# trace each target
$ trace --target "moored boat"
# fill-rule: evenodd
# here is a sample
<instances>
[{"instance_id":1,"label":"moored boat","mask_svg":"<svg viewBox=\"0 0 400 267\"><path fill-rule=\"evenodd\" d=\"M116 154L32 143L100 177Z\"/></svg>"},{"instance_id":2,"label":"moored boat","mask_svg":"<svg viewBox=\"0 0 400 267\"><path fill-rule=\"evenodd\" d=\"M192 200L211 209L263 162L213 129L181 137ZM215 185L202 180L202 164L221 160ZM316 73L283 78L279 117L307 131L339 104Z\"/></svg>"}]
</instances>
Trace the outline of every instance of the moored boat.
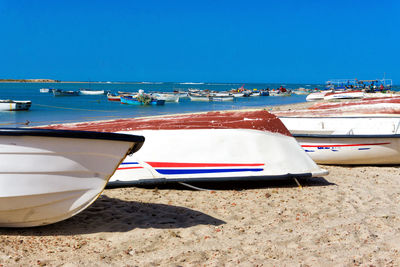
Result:
<instances>
[{"instance_id":1,"label":"moored boat","mask_svg":"<svg viewBox=\"0 0 400 267\"><path fill-rule=\"evenodd\" d=\"M32 102L29 100L0 100L0 111L13 111L28 110L31 106Z\"/></svg>"},{"instance_id":2,"label":"moored boat","mask_svg":"<svg viewBox=\"0 0 400 267\"><path fill-rule=\"evenodd\" d=\"M281 120L300 144L315 162L322 164L347 165L375 165L400 164L400 117L318 117L280 117Z\"/></svg>"},{"instance_id":3,"label":"moored boat","mask_svg":"<svg viewBox=\"0 0 400 267\"><path fill-rule=\"evenodd\" d=\"M54 96L79 96L79 91L69 90L53 89L52 92Z\"/></svg>"},{"instance_id":4,"label":"moored boat","mask_svg":"<svg viewBox=\"0 0 400 267\"><path fill-rule=\"evenodd\" d=\"M163 105L165 104L165 100L159 100L149 97L143 97L128 95L122 95L120 98L120 100L122 104L137 105Z\"/></svg>"},{"instance_id":5,"label":"moored boat","mask_svg":"<svg viewBox=\"0 0 400 267\"><path fill-rule=\"evenodd\" d=\"M140 148L144 141L142 136L95 132L36 129L17 129L0 129L0 185L0 227L26 227L44 225L57 222L76 215L94 202L103 190L107 182L127 154L134 153Z\"/></svg>"},{"instance_id":6,"label":"moored boat","mask_svg":"<svg viewBox=\"0 0 400 267\"><path fill-rule=\"evenodd\" d=\"M328 174L325 170L320 169L302 149L280 121L273 115L264 110L242 111L215 112L129 119L122 119L105 122L93 122L48 126L57 129L76 129L99 130L133 134L143 134L146 139L146 145L136 154L126 158L110 181L109 185L166 182L228 181L245 180L262 180L301 177L313 177Z\"/></svg>"},{"instance_id":7,"label":"moored boat","mask_svg":"<svg viewBox=\"0 0 400 267\"><path fill-rule=\"evenodd\" d=\"M79 92L79 94L84 95L103 95L105 94L105 90L100 90L84 89L80 89Z\"/></svg>"},{"instance_id":8,"label":"moored boat","mask_svg":"<svg viewBox=\"0 0 400 267\"><path fill-rule=\"evenodd\" d=\"M179 102L180 96L180 94L168 93L153 93L152 95L155 99L160 100L164 100L166 102Z\"/></svg>"},{"instance_id":9,"label":"moored boat","mask_svg":"<svg viewBox=\"0 0 400 267\"><path fill-rule=\"evenodd\" d=\"M117 94L115 94L107 93L107 97L108 101L118 101L119 103L121 95Z\"/></svg>"}]
</instances>

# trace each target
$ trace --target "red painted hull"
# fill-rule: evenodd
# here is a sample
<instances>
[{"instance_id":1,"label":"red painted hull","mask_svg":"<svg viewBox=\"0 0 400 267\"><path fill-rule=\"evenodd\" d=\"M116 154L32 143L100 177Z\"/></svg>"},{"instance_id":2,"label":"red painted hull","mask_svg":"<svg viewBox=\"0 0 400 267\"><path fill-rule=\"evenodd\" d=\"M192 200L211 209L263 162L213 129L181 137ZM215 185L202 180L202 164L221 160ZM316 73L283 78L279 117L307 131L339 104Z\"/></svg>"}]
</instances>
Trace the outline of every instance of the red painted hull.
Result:
<instances>
[{"instance_id":1,"label":"red painted hull","mask_svg":"<svg viewBox=\"0 0 400 267\"><path fill-rule=\"evenodd\" d=\"M279 133L288 136L292 136L280 120L274 115L264 110L257 110L255 111L232 111L214 112L190 114L184 114L163 116L139 118L119 119L107 121L100 121L79 123L52 125L41 127L48 129L68 129L107 132L132 131L135 130L163 130L192 129L249 129Z\"/></svg>"}]
</instances>

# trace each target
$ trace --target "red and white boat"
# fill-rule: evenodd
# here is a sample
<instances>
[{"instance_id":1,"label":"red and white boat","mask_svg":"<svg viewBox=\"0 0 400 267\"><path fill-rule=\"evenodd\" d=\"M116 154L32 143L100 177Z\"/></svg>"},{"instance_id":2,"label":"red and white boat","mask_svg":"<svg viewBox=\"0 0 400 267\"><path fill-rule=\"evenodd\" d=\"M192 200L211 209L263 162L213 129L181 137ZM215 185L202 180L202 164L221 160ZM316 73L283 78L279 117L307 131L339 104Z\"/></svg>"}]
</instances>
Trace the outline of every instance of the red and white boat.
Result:
<instances>
[{"instance_id":1,"label":"red and white boat","mask_svg":"<svg viewBox=\"0 0 400 267\"><path fill-rule=\"evenodd\" d=\"M107 97L108 101L120 101L121 95L119 94L115 94L107 93Z\"/></svg>"},{"instance_id":2,"label":"red and white boat","mask_svg":"<svg viewBox=\"0 0 400 267\"><path fill-rule=\"evenodd\" d=\"M400 164L400 117L280 117L281 120L304 149L315 162L322 164L347 165L375 165Z\"/></svg>"},{"instance_id":3,"label":"red and white boat","mask_svg":"<svg viewBox=\"0 0 400 267\"><path fill-rule=\"evenodd\" d=\"M109 121L80 123L48 126L45 128L106 131L142 135L146 138L146 144L135 154L126 158L119 167L111 179L109 184L138 184L160 182L230 181L243 180L262 180L297 177L311 177L327 175L327 171L319 168L315 163L305 152L278 118L264 110L255 111L233 111L175 115L130 119L121 119Z\"/></svg>"}]
</instances>

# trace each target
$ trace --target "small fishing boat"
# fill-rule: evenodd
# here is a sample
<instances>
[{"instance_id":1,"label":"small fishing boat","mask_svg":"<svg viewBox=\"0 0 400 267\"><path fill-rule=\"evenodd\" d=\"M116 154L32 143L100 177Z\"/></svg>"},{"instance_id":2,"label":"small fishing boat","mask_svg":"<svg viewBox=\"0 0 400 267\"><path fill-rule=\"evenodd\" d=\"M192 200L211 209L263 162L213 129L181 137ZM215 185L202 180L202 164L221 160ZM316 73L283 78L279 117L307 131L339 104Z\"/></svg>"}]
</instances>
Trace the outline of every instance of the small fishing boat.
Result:
<instances>
[{"instance_id":1,"label":"small fishing boat","mask_svg":"<svg viewBox=\"0 0 400 267\"><path fill-rule=\"evenodd\" d=\"M28 110L31 106L31 101L27 100L0 100L0 111L13 111Z\"/></svg>"},{"instance_id":2,"label":"small fishing boat","mask_svg":"<svg viewBox=\"0 0 400 267\"><path fill-rule=\"evenodd\" d=\"M120 100L122 104L137 105L163 105L165 104L165 100L158 100L154 98L148 97L143 97L128 95L122 95L120 98Z\"/></svg>"},{"instance_id":3,"label":"small fishing boat","mask_svg":"<svg viewBox=\"0 0 400 267\"><path fill-rule=\"evenodd\" d=\"M212 100L211 96L208 94L196 93L190 92L188 95L191 101L197 101L208 102Z\"/></svg>"},{"instance_id":4,"label":"small fishing boat","mask_svg":"<svg viewBox=\"0 0 400 267\"><path fill-rule=\"evenodd\" d=\"M160 100L164 100L166 102L179 102L180 96L179 94L169 93L153 93L152 95L155 99Z\"/></svg>"},{"instance_id":5,"label":"small fishing boat","mask_svg":"<svg viewBox=\"0 0 400 267\"><path fill-rule=\"evenodd\" d=\"M79 96L79 91L68 90L54 89L53 88L52 92L54 96Z\"/></svg>"},{"instance_id":6,"label":"small fishing boat","mask_svg":"<svg viewBox=\"0 0 400 267\"><path fill-rule=\"evenodd\" d=\"M269 92L269 96L291 96L291 92L290 90L288 91L283 92L279 90L272 90Z\"/></svg>"},{"instance_id":7,"label":"small fishing boat","mask_svg":"<svg viewBox=\"0 0 400 267\"><path fill-rule=\"evenodd\" d=\"M358 90L348 90L346 91L340 91L330 92L325 94L323 99L326 100L348 99L359 99L364 98L364 91Z\"/></svg>"},{"instance_id":8,"label":"small fishing boat","mask_svg":"<svg viewBox=\"0 0 400 267\"><path fill-rule=\"evenodd\" d=\"M105 91L103 90L98 90L84 89L80 89L79 92L82 95L104 95L105 93Z\"/></svg>"},{"instance_id":9,"label":"small fishing boat","mask_svg":"<svg viewBox=\"0 0 400 267\"><path fill-rule=\"evenodd\" d=\"M303 150L278 118L264 110L254 111L234 111L187 114L93 122L47 126L56 129L93 130L99 130L138 135L143 135L146 139L146 145L137 153L126 158L121 164L109 183L111 185L174 182L223 181L285 179L297 177L318 177L328 174L325 170L320 169Z\"/></svg>"},{"instance_id":10,"label":"small fishing boat","mask_svg":"<svg viewBox=\"0 0 400 267\"><path fill-rule=\"evenodd\" d=\"M100 195L109 179L127 154L131 154L139 150L145 140L142 136L95 132L19 128L9 129L1 128L0 133L0 184L0 227L27 227L51 224L74 216L92 204Z\"/></svg>"},{"instance_id":11,"label":"small fishing boat","mask_svg":"<svg viewBox=\"0 0 400 267\"><path fill-rule=\"evenodd\" d=\"M52 90L53 89L47 88L41 88L40 91L40 93L50 93Z\"/></svg>"},{"instance_id":12,"label":"small fishing boat","mask_svg":"<svg viewBox=\"0 0 400 267\"><path fill-rule=\"evenodd\" d=\"M119 103L121 95L117 94L115 94L107 93L107 97L108 101L118 101Z\"/></svg>"},{"instance_id":13,"label":"small fishing boat","mask_svg":"<svg viewBox=\"0 0 400 267\"><path fill-rule=\"evenodd\" d=\"M304 149L315 162L322 164L347 165L375 165L400 164L400 117L291 117L280 117L281 120Z\"/></svg>"}]
</instances>

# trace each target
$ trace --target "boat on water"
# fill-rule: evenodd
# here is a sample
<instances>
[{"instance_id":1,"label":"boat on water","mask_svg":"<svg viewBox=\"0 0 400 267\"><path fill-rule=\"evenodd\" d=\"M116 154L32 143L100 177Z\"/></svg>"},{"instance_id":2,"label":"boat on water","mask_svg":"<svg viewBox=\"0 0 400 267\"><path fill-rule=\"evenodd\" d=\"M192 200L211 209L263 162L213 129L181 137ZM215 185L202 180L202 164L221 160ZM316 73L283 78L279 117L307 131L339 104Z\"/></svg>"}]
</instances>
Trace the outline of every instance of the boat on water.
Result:
<instances>
[{"instance_id":1,"label":"boat on water","mask_svg":"<svg viewBox=\"0 0 400 267\"><path fill-rule=\"evenodd\" d=\"M126 95L121 95L120 100L122 104L137 105L163 105L165 104L165 100L160 100L153 98L149 96L141 96L143 97L138 96Z\"/></svg>"},{"instance_id":2,"label":"boat on water","mask_svg":"<svg viewBox=\"0 0 400 267\"><path fill-rule=\"evenodd\" d=\"M232 181L246 180L250 181L276 179L288 179L296 177L315 177L326 175L327 171L319 168L311 158L303 150L278 118L264 110L254 111L234 111L173 115L132 119L121 119L109 121L81 123L47 126L54 129L99 130L138 135L143 135L146 139L146 145L137 153L126 158L121 164L111 179L109 185L158 183L171 182Z\"/></svg>"},{"instance_id":3,"label":"boat on water","mask_svg":"<svg viewBox=\"0 0 400 267\"><path fill-rule=\"evenodd\" d=\"M212 100L211 96L208 94L197 93L193 92L189 92L189 94L188 95L191 101L197 101L208 102Z\"/></svg>"},{"instance_id":4,"label":"boat on water","mask_svg":"<svg viewBox=\"0 0 400 267\"><path fill-rule=\"evenodd\" d=\"M1 128L0 133L0 148L2 152L0 156L0 227L27 227L51 224L74 216L89 206L99 197L108 181L127 154L131 154L139 150L145 140L142 136L95 132L16 128Z\"/></svg>"},{"instance_id":5,"label":"boat on water","mask_svg":"<svg viewBox=\"0 0 400 267\"><path fill-rule=\"evenodd\" d=\"M40 88L39 92L40 90L40 93L49 93L53 90L49 88Z\"/></svg>"},{"instance_id":6,"label":"boat on water","mask_svg":"<svg viewBox=\"0 0 400 267\"><path fill-rule=\"evenodd\" d=\"M400 117L280 117L281 120L299 143L315 162L322 164L345 165L381 165L400 164Z\"/></svg>"},{"instance_id":7,"label":"boat on water","mask_svg":"<svg viewBox=\"0 0 400 267\"><path fill-rule=\"evenodd\" d=\"M53 89L52 92L54 96L79 96L79 91L69 90Z\"/></svg>"},{"instance_id":8,"label":"boat on water","mask_svg":"<svg viewBox=\"0 0 400 267\"><path fill-rule=\"evenodd\" d=\"M80 89L79 92L79 94L84 95L102 95L106 94L105 90L100 90L84 89Z\"/></svg>"},{"instance_id":9,"label":"boat on water","mask_svg":"<svg viewBox=\"0 0 400 267\"><path fill-rule=\"evenodd\" d=\"M164 100L166 102L179 102L180 96L180 94L170 93L153 93L152 96L153 97L158 100Z\"/></svg>"},{"instance_id":10,"label":"boat on water","mask_svg":"<svg viewBox=\"0 0 400 267\"><path fill-rule=\"evenodd\" d=\"M0 100L0 111L14 111L29 110L29 109L31 106L32 102L29 100Z\"/></svg>"},{"instance_id":11,"label":"boat on water","mask_svg":"<svg viewBox=\"0 0 400 267\"><path fill-rule=\"evenodd\" d=\"M107 92L107 97L108 101L115 101L120 102L120 99L121 95L119 94L112 94L109 92L108 94Z\"/></svg>"}]
</instances>

